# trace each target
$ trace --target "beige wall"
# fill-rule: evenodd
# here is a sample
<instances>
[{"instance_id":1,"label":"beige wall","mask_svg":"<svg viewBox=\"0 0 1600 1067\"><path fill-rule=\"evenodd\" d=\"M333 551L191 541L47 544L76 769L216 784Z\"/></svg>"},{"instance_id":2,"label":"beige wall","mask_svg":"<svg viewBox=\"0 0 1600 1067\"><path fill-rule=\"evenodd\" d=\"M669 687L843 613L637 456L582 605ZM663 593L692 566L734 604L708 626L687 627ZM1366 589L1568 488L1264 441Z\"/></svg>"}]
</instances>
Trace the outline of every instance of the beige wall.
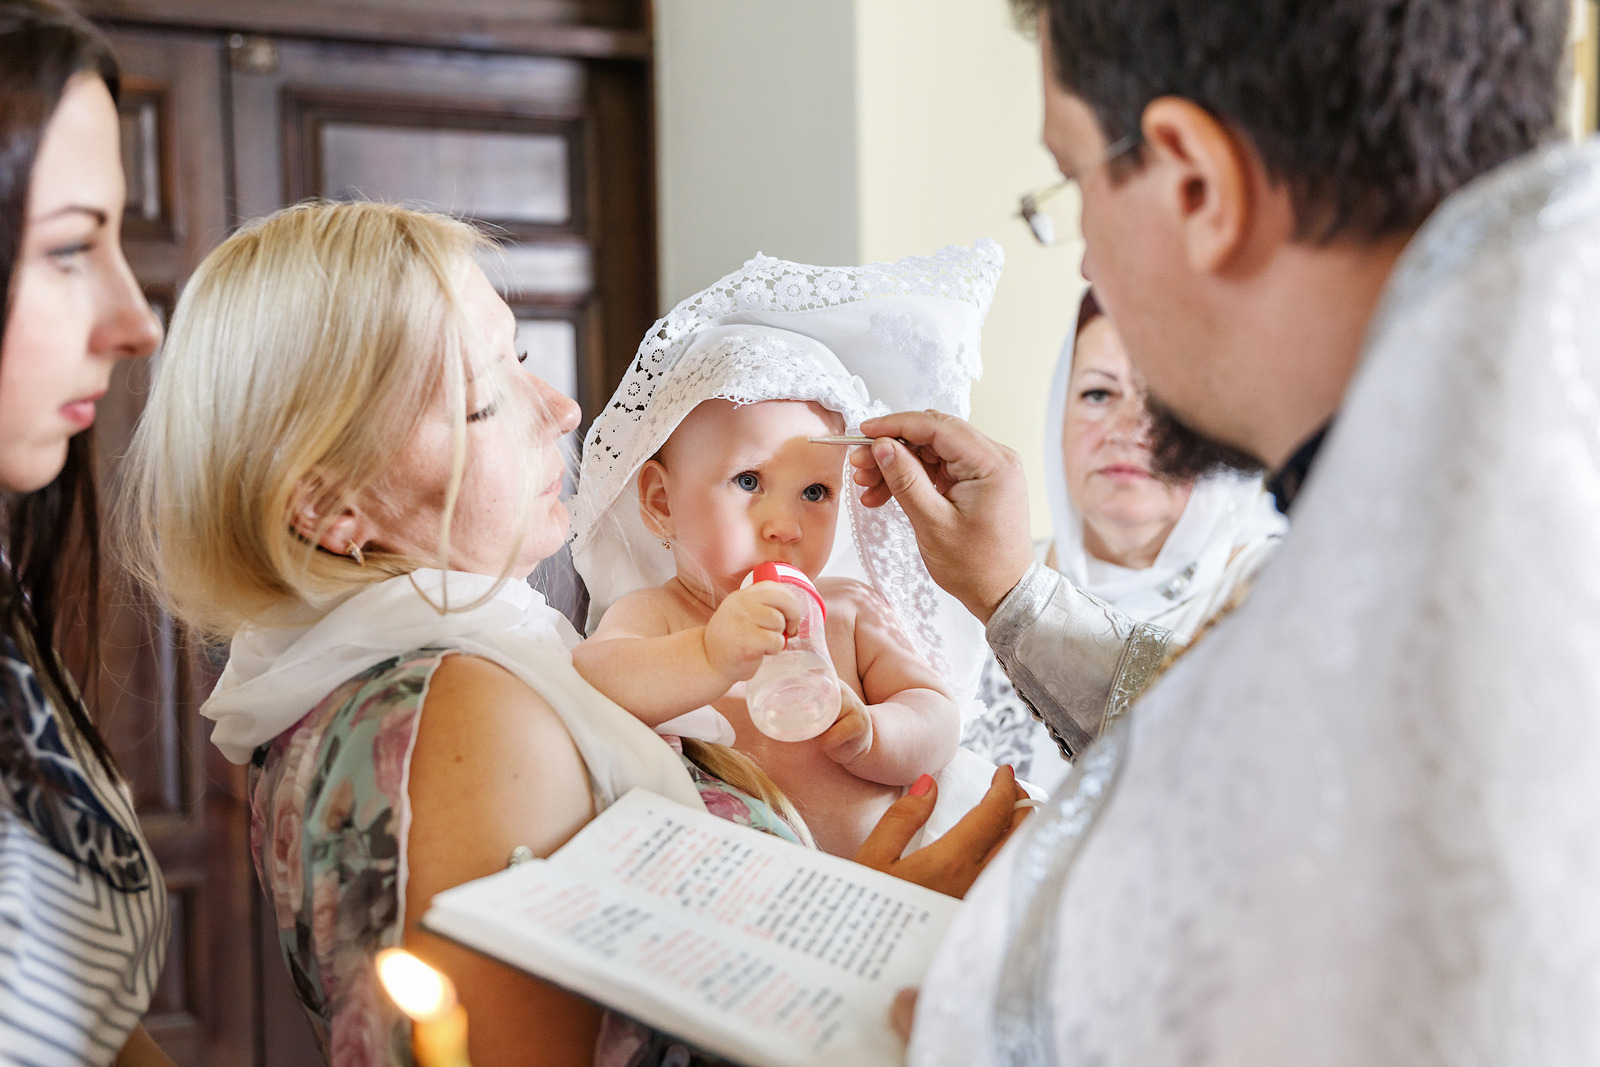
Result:
<instances>
[{"instance_id":1,"label":"beige wall","mask_svg":"<svg viewBox=\"0 0 1600 1067\"><path fill-rule=\"evenodd\" d=\"M814 0L791 6L772 0L657 0L662 308L731 271L756 250L808 262L841 263L891 259L989 235L1003 244L1008 261L985 331L985 374L974 391L973 422L1022 453L1028 465L1035 536L1049 531L1042 474L1043 403L1057 352L1076 309L1079 248L1074 242L1042 250L1013 215L1018 194L1053 180L1055 169L1039 143L1040 97L1037 49L1013 29L1005 0Z\"/></svg>"},{"instance_id":2,"label":"beige wall","mask_svg":"<svg viewBox=\"0 0 1600 1067\"><path fill-rule=\"evenodd\" d=\"M1014 29L1004 0L864 0L857 5L858 150L861 176L861 255L866 260L888 259L989 235L1003 245L1008 261L984 331L985 374L974 390L972 421L981 429L1019 451L1027 461L1034 535L1043 537L1050 528L1042 478L1044 403L1059 347L1072 321L1083 282L1077 271L1081 250L1075 241L1046 249L1037 244L1015 214L1018 195L1056 178L1055 167L1040 144L1041 72L1036 46Z\"/></svg>"},{"instance_id":3,"label":"beige wall","mask_svg":"<svg viewBox=\"0 0 1600 1067\"><path fill-rule=\"evenodd\" d=\"M852 262L859 247L855 101L854 0L807 0L800 4L771 0L658 0L656 5L658 198L661 257L660 292L663 310L733 270L757 252L817 264Z\"/></svg>"}]
</instances>

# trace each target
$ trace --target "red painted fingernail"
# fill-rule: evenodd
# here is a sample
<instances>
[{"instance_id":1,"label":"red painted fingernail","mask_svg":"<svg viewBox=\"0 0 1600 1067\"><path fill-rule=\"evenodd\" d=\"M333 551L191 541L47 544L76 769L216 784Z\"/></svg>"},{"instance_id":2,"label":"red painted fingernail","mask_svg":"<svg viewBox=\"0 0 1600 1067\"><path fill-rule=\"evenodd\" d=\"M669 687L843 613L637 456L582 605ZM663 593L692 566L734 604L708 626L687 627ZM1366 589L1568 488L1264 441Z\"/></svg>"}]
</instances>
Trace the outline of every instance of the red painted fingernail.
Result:
<instances>
[{"instance_id":1,"label":"red painted fingernail","mask_svg":"<svg viewBox=\"0 0 1600 1067\"><path fill-rule=\"evenodd\" d=\"M923 774L911 785L908 791L909 795L916 797L920 797L925 795L933 788L935 781L933 777L927 774Z\"/></svg>"}]
</instances>

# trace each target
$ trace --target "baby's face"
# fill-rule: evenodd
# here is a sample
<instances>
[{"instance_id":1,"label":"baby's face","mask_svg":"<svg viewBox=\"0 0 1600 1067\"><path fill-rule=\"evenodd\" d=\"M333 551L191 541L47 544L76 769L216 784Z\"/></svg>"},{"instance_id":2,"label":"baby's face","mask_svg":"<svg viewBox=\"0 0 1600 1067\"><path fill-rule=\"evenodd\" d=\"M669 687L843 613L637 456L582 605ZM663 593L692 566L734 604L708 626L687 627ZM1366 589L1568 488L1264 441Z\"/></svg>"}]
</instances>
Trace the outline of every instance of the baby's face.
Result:
<instances>
[{"instance_id":1,"label":"baby's face","mask_svg":"<svg viewBox=\"0 0 1600 1067\"><path fill-rule=\"evenodd\" d=\"M680 579L720 599L735 589L756 564L769 561L789 562L814 578L826 563L832 549L843 482L844 449L808 442L806 437L841 433L844 420L814 402L770 401L740 406L720 399L700 404L680 425L661 452L670 526Z\"/></svg>"}]
</instances>

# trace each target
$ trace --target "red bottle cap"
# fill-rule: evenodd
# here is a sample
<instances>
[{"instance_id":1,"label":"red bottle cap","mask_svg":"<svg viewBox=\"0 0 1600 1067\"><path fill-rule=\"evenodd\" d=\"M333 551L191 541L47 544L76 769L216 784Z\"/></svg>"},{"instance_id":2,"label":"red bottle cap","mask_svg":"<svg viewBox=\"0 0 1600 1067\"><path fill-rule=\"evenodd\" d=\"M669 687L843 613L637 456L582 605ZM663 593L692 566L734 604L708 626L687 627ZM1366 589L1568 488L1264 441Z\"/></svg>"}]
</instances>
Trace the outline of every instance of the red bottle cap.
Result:
<instances>
[{"instance_id":1,"label":"red bottle cap","mask_svg":"<svg viewBox=\"0 0 1600 1067\"><path fill-rule=\"evenodd\" d=\"M763 562L754 568L748 580L749 582L772 581L791 584L805 591L815 602L824 620L826 619L826 607L824 601L807 575L801 570L791 565L779 562Z\"/></svg>"}]
</instances>

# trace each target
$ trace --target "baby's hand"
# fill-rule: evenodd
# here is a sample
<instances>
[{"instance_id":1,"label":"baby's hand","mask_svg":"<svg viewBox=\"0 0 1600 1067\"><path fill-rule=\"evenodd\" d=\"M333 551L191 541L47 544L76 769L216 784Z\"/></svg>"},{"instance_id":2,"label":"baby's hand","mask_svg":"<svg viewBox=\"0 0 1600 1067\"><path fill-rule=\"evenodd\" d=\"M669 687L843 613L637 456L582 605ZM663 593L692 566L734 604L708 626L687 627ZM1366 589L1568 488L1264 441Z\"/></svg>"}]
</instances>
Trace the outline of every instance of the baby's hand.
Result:
<instances>
[{"instance_id":1,"label":"baby's hand","mask_svg":"<svg viewBox=\"0 0 1600 1067\"><path fill-rule=\"evenodd\" d=\"M720 604L705 627L704 644L708 664L732 684L753 677L766 655L783 651L786 633L793 634L804 616L799 593L777 582L765 581L731 593Z\"/></svg>"},{"instance_id":2,"label":"baby's hand","mask_svg":"<svg viewBox=\"0 0 1600 1067\"><path fill-rule=\"evenodd\" d=\"M872 749L874 734L871 715L853 689L841 682L841 711L833 725L819 737L819 741L825 754L836 762L847 767L865 757Z\"/></svg>"}]
</instances>

